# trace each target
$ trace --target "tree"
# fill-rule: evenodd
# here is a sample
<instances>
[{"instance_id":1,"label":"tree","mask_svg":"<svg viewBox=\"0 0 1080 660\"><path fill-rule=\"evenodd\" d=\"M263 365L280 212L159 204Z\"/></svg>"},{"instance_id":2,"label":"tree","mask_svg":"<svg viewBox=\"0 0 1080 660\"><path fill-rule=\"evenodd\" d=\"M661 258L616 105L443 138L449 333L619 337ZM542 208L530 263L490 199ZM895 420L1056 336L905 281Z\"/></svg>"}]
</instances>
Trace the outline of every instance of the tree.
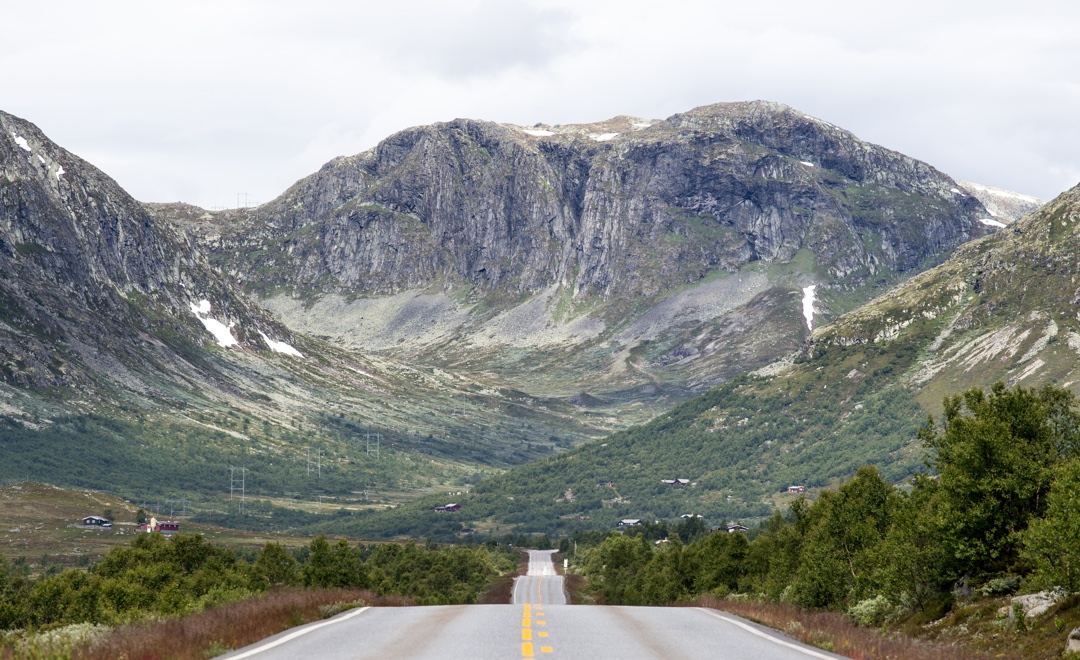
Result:
<instances>
[{"instance_id":1,"label":"tree","mask_svg":"<svg viewBox=\"0 0 1080 660\"><path fill-rule=\"evenodd\" d=\"M254 567L256 573L269 587L285 587L298 585L301 580L301 574L299 564L283 545L269 541L264 547L256 561Z\"/></svg>"},{"instance_id":2,"label":"tree","mask_svg":"<svg viewBox=\"0 0 1080 660\"><path fill-rule=\"evenodd\" d=\"M1080 460L1071 460L1058 469L1047 499L1047 508L1045 517L1033 520L1022 535L1022 557L1034 566L1032 580L1038 587L1047 588L1060 587L1071 593L1080 591Z\"/></svg>"},{"instance_id":3,"label":"tree","mask_svg":"<svg viewBox=\"0 0 1080 660\"><path fill-rule=\"evenodd\" d=\"M305 586L318 587L358 587L363 588L369 586L367 574L358 552L349 546L347 540L341 539L332 547L324 536L320 535L310 543L311 552L303 573Z\"/></svg>"},{"instance_id":4,"label":"tree","mask_svg":"<svg viewBox=\"0 0 1080 660\"><path fill-rule=\"evenodd\" d=\"M836 492L826 491L810 509L811 524L805 540L794 587L797 600L807 607L836 607L858 598L867 591L868 575L872 568L872 551L887 535L899 497L893 487L884 480L873 466L865 466Z\"/></svg>"},{"instance_id":5,"label":"tree","mask_svg":"<svg viewBox=\"0 0 1080 660\"><path fill-rule=\"evenodd\" d=\"M941 494L937 481L921 475L915 479L912 491L900 497L894 510L891 525L883 542L871 551L873 570L866 591L875 591L894 604L908 604L916 608L925 609L936 598L948 591L950 581L946 572L948 555L940 540L946 533L940 518L938 501Z\"/></svg>"},{"instance_id":6,"label":"tree","mask_svg":"<svg viewBox=\"0 0 1080 660\"><path fill-rule=\"evenodd\" d=\"M945 399L944 421L939 430L930 419L918 435L930 452L928 463L940 472L941 504L946 539L957 575L993 574L1007 569L1017 560L1019 533L1023 531L1031 518L1043 514L1055 464L1080 454L1080 416L1074 408L1075 398L1069 391L1049 386L1040 389L1008 388L997 382L988 396L979 388Z\"/></svg>"}]
</instances>

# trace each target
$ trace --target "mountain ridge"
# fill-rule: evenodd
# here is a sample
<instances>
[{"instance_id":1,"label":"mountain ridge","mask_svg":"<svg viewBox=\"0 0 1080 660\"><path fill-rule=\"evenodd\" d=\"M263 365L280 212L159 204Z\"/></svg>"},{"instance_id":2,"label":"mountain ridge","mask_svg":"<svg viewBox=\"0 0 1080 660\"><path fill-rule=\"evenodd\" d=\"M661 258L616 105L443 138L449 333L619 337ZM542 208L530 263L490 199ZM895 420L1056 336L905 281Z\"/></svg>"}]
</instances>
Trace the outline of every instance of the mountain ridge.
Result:
<instances>
[{"instance_id":1,"label":"mountain ridge","mask_svg":"<svg viewBox=\"0 0 1080 660\"><path fill-rule=\"evenodd\" d=\"M4 263L0 389L3 418L26 441L26 429L80 432L81 414L122 420L128 431L103 430L117 450L181 451L159 437L154 420L175 429L185 448L205 443L214 461L183 469L183 479L207 491L210 471L245 461L310 495L318 485L287 471L315 446L340 471L336 489L349 480L420 492L445 480L465 482L485 467L517 464L653 417L718 383L801 350L814 328L994 229L978 221L990 212L953 180L931 167L775 103L713 105L650 123L623 117L591 125L529 129L467 119L400 131L369 152L333 160L267 205L214 213L183 204L141 204L96 169L55 146L28 122L0 114L0 262ZM390 461L381 465L356 439L376 431L387 435ZM274 352L287 344L305 357Z\"/></svg>"}]
</instances>

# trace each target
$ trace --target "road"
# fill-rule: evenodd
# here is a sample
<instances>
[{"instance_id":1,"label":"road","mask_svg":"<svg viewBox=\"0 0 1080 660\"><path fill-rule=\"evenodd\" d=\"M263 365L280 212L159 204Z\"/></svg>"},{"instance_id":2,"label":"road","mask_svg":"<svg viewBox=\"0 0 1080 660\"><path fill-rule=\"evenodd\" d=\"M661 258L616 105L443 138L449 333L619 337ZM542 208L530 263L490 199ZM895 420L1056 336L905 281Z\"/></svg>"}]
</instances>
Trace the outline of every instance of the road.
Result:
<instances>
[{"instance_id":1,"label":"road","mask_svg":"<svg viewBox=\"0 0 1080 660\"><path fill-rule=\"evenodd\" d=\"M803 660L840 657L800 643L777 632L725 613L703 608L567 606L562 577L557 575L551 561L551 551L531 551L528 575L516 579L512 605L479 605L356 609L327 620L292 629L224 657L234 660L293 660L297 658L344 659L508 659L539 660L685 658L731 659L770 658Z\"/></svg>"}]
</instances>

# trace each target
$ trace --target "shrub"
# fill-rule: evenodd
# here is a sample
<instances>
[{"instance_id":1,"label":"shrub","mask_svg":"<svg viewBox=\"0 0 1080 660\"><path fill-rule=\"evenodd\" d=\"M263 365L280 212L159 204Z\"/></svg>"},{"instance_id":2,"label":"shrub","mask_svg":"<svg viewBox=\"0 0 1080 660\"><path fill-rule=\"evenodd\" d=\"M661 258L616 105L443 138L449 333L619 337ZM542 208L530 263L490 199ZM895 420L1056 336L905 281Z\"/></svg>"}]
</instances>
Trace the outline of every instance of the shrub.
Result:
<instances>
[{"instance_id":1,"label":"shrub","mask_svg":"<svg viewBox=\"0 0 1080 660\"><path fill-rule=\"evenodd\" d=\"M880 594L874 597L860 601L849 608L847 614L858 625L864 627L879 627L896 619L901 613L900 608L892 603L884 596Z\"/></svg>"}]
</instances>

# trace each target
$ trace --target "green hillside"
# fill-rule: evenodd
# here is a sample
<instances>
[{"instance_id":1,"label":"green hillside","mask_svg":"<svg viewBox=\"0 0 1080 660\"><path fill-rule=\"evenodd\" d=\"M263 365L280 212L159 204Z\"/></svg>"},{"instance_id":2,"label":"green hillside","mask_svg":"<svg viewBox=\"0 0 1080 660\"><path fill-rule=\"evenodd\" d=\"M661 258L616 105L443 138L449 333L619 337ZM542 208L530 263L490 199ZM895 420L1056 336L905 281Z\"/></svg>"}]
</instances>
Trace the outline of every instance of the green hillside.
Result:
<instances>
[{"instance_id":1,"label":"green hillside","mask_svg":"<svg viewBox=\"0 0 1080 660\"><path fill-rule=\"evenodd\" d=\"M787 486L805 486L810 492L851 477L861 465L873 464L888 481L899 482L923 468L924 449L917 440L917 431L929 414L940 415L942 397L997 382L1028 387L1050 384L1075 392L1080 390L1080 276L1080 186L1002 232L961 247L953 258L814 333L800 358L732 380L650 422L487 479L463 500L454 524L423 508L432 502L418 501L411 510L367 516L343 523L356 534L396 534L430 523L440 533L463 528L493 528L564 533L578 528L609 528L622 518L659 519L690 513L704 515L709 525L764 516L789 499ZM689 479L686 486L664 484L671 479Z\"/></svg>"}]
</instances>

